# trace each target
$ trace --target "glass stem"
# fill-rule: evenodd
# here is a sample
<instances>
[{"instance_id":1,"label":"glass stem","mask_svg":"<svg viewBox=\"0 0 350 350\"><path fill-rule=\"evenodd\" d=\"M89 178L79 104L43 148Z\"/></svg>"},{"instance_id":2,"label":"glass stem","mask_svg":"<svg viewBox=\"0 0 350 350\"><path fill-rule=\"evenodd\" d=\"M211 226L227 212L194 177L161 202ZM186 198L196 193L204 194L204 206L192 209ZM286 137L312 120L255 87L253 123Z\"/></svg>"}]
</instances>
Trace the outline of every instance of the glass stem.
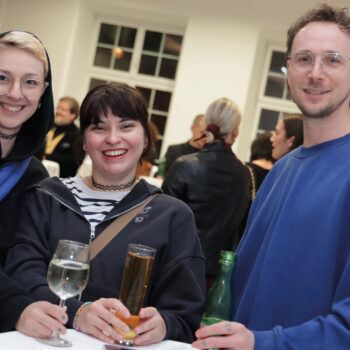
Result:
<instances>
[{"instance_id":1,"label":"glass stem","mask_svg":"<svg viewBox=\"0 0 350 350\"><path fill-rule=\"evenodd\" d=\"M59 306L63 308L65 307L65 299L60 299Z\"/></svg>"}]
</instances>

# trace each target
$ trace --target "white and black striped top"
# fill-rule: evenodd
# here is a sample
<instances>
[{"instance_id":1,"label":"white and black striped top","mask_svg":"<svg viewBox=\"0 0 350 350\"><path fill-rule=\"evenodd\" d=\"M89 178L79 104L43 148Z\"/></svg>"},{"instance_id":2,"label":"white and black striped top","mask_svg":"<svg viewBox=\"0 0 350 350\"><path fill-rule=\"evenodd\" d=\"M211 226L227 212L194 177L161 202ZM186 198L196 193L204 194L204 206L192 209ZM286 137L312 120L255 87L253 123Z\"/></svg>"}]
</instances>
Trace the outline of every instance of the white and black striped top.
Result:
<instances>
[{"instance_id":1,"label":"white and black striped top","mask_svg":"<svg viewBox=\"0 0 350 350\"><path fill-rule=\"evenodd\" d=\"M105 217L114 207L118 203L131 191L115 192L109 192L99 191L93 190L86 186L79 175L75 176L76 177L60 178L60 179L65 186L71 191L78 203L83 214L90 224L91 230L93 233L97 224L101 222Z\"/></svg>"}]
</instances>

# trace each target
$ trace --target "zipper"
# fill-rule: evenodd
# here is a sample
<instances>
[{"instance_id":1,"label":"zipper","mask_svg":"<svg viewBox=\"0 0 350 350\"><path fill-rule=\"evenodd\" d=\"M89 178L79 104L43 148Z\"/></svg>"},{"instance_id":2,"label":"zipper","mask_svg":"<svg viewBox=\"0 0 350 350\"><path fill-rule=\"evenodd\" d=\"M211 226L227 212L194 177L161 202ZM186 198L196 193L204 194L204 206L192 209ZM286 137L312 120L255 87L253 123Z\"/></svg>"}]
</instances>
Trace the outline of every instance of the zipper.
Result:
<instances>
[{"instance_id":1,"label":"zipper","mask_svg":"<svg viewBox=\"0 0 350 350\"><path fill-rule=\"evenodd\" d=\"M82 213L71 206L71 205L57 197L54 193L51 192L46 189L42 188L39 187L38 190L42 191L56 199L57 201L77 214L81 217L89 224L90 228L90 243L94 237L95 239L95 227L92 227L90 223ZM152 194L146 198L142 201L127 209L110 217L107 219L102 220L97 226L105 222L116 218L130 211L136 207L137 207L149 199L153 194Z\"/></svg>"}]
</instances>

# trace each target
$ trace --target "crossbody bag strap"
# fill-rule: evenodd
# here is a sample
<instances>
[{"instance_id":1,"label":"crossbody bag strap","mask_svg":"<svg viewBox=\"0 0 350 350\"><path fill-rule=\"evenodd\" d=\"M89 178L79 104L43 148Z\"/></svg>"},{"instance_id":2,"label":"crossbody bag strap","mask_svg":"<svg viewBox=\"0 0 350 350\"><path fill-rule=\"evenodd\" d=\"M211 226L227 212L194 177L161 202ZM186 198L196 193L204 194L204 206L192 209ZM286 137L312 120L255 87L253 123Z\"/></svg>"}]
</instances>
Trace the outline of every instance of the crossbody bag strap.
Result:
<instances>
[{"instance_id":1,"label":"crossbody bag strap","mask_svg":"<svg viewBox=\"0 0 350 350\"><path fill-rule=\"evenodd\" d=\"M145 207L152 199L159 194L154 194L148 199L144 202L138 206L127 212L119 216L102 232L101 232L91 244L90 249L90 262L102 251L104 247L108 245L113 238Z\"/></svg>"},{"instance_id":2,"label":"crossbody bag strap","mask_svg":"<svg viewBox=\"0 0 350 350\"><path fill-rule=\"evenodd\" d=\"M253 201L256 195L256 185L255 176L252 168L248 165L247 166L251 176L251 186L252 184L251 191L251 200Z\"/></svg>"}]
</instances>

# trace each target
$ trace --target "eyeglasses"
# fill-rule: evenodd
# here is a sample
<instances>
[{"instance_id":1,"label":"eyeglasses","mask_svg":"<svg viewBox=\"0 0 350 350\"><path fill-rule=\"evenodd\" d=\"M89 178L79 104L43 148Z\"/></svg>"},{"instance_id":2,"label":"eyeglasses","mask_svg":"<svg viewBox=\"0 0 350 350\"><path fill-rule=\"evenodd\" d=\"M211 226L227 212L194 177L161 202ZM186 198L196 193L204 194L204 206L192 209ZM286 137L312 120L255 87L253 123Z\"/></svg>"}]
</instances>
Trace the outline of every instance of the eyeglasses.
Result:
<instances>
[{"instance_id":1,"label":"eyeglasses","mask_svg":"<svg viewBox=\"0 0 350 350\"><path fill-rule=\"evenodd\" d=\"M42 82L42 81L30 78L25 78L20 80L20 86L23 96L29 100L39 99L42 95L46 88L50 84L47 82ZM10 91L14 84L15 80L9 75L0 72L0 95L7 95Z\"/></svg>"},{"instance_id":2,"label":"eyeglasses","mask_svg":"<svg viewBox=\"0 0 350 350\"><path fill-rule=\"evenodd\" d=\"M324 72L331 74L337 74L342 72L350 58L346 58L338 53L327 53L313 54L309 52L299 52L289 57L291 64L292 69L298 72L307 72L312 70L315 64L316 58L318 55L321 59L321 62Z\"/></svg>"}]
</instances>

